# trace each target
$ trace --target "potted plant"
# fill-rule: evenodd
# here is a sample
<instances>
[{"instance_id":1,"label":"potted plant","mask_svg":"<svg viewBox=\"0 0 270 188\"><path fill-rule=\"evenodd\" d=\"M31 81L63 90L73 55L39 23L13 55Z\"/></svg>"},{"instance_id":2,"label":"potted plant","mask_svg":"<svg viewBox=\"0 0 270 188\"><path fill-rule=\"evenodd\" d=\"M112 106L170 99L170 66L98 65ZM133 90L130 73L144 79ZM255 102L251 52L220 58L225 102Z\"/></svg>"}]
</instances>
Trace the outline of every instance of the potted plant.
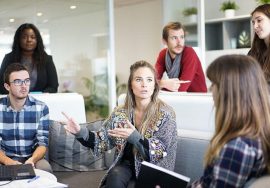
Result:
<instances>
[{"instance_id":1,"label":"potted plant","mask_svg":"<svg viewBox=\"0 0 270 188\"><path fill-rule=\"evenodd\" d=\"M182 13L183 13L184 16L188 18L188 21L192 23L192 22L196 22L197 20L197 8L195 7L190 7L185 9L184 9Z\"/></svg>"},{"instance_id":2,"label":"potted plant","mask_svg":"<svg viewBox=\"0 0 270 188\"><path fill-rule=\"evenodd\" d=\"M235 13L235 10L239 9L238 5L233 1L229 1L231 0L227 1L226 1L221 4L220 10L224 12L225 13L225 17L228 18L234 17Z\"/></svg>"},{"instance_id":3,"label":"potted plant","mask_svg":"<svg viewBox=\"0 0 270 188\"><path fill-rule=\"evenodd\" d=\"M266 4L270 3L270 0L257 0L255 1L259 4Z\"/></svg>"},{"instance_id":4,"label":"potted plant","mask_svg":"<svg viewBox=\"0 0 270 188\"><path fill-rule=\"evenodd\" d=\"M238 44L239 48L250 48L250 39L249 35L250 36L248 32L244 31L242 31L239 36L238 39Z\"/></svg>"}]
</instances>

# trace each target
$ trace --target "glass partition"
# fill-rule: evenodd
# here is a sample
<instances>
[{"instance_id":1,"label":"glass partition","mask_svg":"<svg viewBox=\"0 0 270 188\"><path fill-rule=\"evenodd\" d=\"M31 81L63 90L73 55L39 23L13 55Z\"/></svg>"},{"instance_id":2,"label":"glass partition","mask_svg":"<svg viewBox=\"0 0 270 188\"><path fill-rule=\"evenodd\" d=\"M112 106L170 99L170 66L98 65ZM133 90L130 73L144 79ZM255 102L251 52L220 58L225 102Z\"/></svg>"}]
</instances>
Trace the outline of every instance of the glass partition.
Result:
<instances>
[{"instance_id":1,"label":"glass partition","mask_svg":"<svg viewBox=\"0 0 270 188\"><path fill-rule=\"evenodd\" d=\"M58 92L76 92L82 94L85 98L85 105L87 112L87 120L90 121L108 116L109 106L109 79L116 79L107 77L115 77L108 73L110 35L109 28L109 0L90 0L84 1L68 0L12 0L0 0L0 9L0 63L6 53L10 52L14 34L17 28L23 23L29 22L35 24L41 32L46 48L47 53L52 55L57 70L59 82ZM109 63L115 63L111 59Z\"/></svg>"}]
</instances>

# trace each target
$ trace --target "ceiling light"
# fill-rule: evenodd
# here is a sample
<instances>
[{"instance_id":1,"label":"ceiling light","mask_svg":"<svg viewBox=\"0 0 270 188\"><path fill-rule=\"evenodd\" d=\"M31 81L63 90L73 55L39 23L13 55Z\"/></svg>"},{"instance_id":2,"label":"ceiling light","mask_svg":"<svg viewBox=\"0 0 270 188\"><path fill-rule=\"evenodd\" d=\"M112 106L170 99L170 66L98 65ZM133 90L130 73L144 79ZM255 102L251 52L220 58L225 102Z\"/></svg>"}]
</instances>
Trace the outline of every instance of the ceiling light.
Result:
<instances>
[{"instance_id":1,"label":"ceiling light","mask_svg":"<svg viewBox=\"0 0 270 188\"><path fill-rule=\"evenodd\" d=\"M14 18L10 18L9 21L9 22L13 23L11 22L15 22L15 19Z\"/></svg>"},{"instance_id":2,"label":"ceiling light","mask_svg":"<svg viewBox=\"0 0 270 188\"><path fill-rule=\"evenodd\" d=\"M38 12L37 15L38 17L39 15L39 17L43 15L43 13L42 12Z\"/></svg>"},{"instance_id":3,"label":"ceiling light","mask_svg":"<svg viewBox=\"0 0 270 188\"><path fill-rule=\"evenodd\" d=\"M72 5L71 4L70 9L74 10L72 9L76 9L76 5Z\"/></svg>"}]
</instances>

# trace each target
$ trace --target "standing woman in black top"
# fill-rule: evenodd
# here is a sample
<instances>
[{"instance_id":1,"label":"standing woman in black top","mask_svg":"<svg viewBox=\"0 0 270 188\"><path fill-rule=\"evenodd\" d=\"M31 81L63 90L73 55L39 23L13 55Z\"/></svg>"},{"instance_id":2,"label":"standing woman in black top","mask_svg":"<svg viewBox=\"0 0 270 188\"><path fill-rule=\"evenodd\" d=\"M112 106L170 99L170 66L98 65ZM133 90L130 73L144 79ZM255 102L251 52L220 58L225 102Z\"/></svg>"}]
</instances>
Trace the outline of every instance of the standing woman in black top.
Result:
<instances>
[{"instance_id":1,"label":"standing woman in black top","mask_svg":"<svg viewBox=\"0 0 270 188\"><path fill-rule=\"evenodd\" d=\"M0 72L0 94L8 94L4 86L3 78L3 74L7 67L9 65L13 63L22 63L28 70L30 74L31 85L30 86L30 91L42 92L49 93L57 93L58 84L58 79L56 69L52 57L46 53L44 49L45 49L41 35L39 31L36 26L30 23L25 23L20 26L17 30L15 34L11 52L5 55L1 65Z\"/></svg>"}]
</instances>

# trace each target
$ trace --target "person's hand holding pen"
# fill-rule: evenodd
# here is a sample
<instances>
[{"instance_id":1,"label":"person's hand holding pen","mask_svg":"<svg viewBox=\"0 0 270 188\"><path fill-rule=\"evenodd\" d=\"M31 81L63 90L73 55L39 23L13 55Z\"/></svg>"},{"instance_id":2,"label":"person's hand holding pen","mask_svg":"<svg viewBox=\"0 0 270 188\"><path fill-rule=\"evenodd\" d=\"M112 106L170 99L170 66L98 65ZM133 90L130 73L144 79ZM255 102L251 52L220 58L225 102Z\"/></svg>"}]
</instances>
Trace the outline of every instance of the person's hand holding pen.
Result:
<instances>
[{"instance_id":1,"label":"person's hand holding pen","mask_svg":"<svg viewBox=\"0 0 270 188\"><path fill-rule=\"evenodd\" d=\"M73 134L78 134L76 133L80 132L81 127L80 126L79 124L75 122L75 120L67 115L66 113L62 112L62 114L66 117L67 121L67 123L66 121L64 127L66 131Z\"/></svg>"},{"instance_id":2,"label":"person's hand holding pen","mask_svg":"<svg viewBox=\"0 0 270 188\"><path fill-rule=\"evenodd\" d=\"M165 79L161 81L161 87L165 88L171 91L177 92L179 88L182 83L188 83L192 81L188 80L180 80L176 78L171 78L173 79Z\"/></svg>"},{"instance_id":3,"label":"person's hand holding pen","mask_svg":"<svg viewBox=\"0 0 270 188\"><path fill-rule=\"evenodd\" d=\"M40 176L37 176L33 177L33 178L28 180L27 183L30 183L38 179L39 177L40 179Z\"/></svg>"}]
</instances>

